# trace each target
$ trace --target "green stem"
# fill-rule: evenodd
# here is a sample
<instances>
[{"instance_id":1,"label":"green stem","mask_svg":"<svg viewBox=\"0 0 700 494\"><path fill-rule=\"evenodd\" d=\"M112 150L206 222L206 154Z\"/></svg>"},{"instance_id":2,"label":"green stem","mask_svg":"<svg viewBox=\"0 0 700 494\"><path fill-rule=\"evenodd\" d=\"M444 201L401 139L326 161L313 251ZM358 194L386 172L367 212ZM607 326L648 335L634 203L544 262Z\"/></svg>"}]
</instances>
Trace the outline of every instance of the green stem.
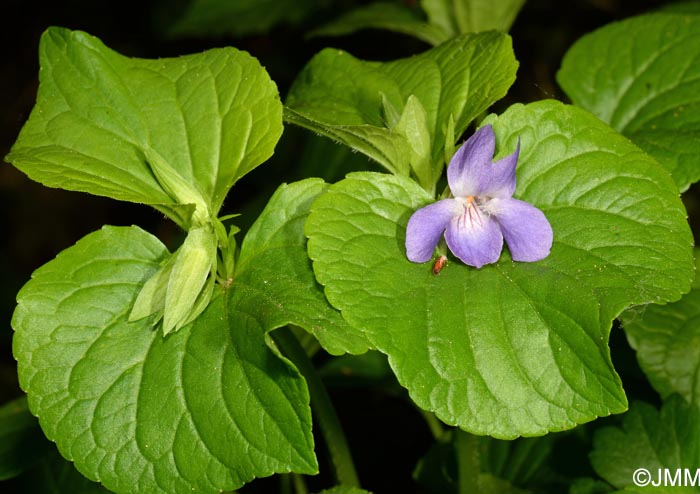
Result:
<instances>
[{"instance_id":1,"label":"green stem","mask_svg":"<svg viewBox=\"0 0 700 494\"><path fill-rule=\"evenodd\" d=\"M275 341L283 352L296 366L306 380L309 389L313 414L318 423L328 448L338 484L351 487L360 487L359 481L348 445L339 420L326 389L319 376L300 343L289 329L281 329L273 333Z\"/></svg>"},{"instance_id":2,"label":"green stem","mask_svg":"<svg viewBox=\"0 0 700 494\"><path fill-rule=\"evenodd\" d=\"M292 494L292 481L291 474L284 474L279 476L280 487L279 488L279 494Z\"/></svg>"},{"instance_id":3,"label":"green stem","mask_svg":"<svg viewBox=\"0 0 700 494\"><path fill-rule=\"evenodd\" d=\"M454 429L455 445L458 473L458 494L479 494L480 454L479 441L479 437L465 432L460 429Z\"/></svg>"},{"instance_id":4,"label":"green stem","mask_svg":"<svg viewBox=\"0 0 700 494\"><path fill-rule=\"evenodd\" d=\"M305 482L304 477L298 474L289 474L292 476L292 480L294 488L296 494L303 494L308 493L308 489Z\"/></svg>"},{"instance_id":5,"label":"green stem","mask_svg":"<svg viewBox=\"0 0 700 494\"><path fill-rule=\"evenodd\" d=\"M445 430L441 421L436 417L434 413L430 412L424 410L419 407L415 408L420 412L433 436L436 441L442 441L445 437Z\"/></svg>"}]
</instances>

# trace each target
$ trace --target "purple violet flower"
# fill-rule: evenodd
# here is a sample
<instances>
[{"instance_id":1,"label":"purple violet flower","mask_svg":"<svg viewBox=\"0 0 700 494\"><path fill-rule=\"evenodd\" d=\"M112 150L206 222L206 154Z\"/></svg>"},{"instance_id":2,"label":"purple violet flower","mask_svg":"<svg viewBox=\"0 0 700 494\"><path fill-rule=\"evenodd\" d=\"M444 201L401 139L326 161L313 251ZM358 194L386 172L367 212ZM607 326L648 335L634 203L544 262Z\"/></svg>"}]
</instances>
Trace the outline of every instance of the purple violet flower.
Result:
<instances>
[{"instance_id":1,"label":"purple violet flower","mask_svg":"<svg viewBox=\"0 0 700 494\"><path fill-rule=\"evenodd\" d=\"M453 254L466 264L477 268L495 262L499 259L505 239L513 260L529 262L541 260L549 255L553 239L552 229L543 212L528 203L512 198L516 185L515 170L520 148L519 142L514 153L494 163L492 159L495 149L495 136L491 125L482 127L464 143L451 160L447 170L448 184L453 197L441 200L416 211L407 223L406 246L407 256L410 261L420 263L429 261L443 233L448 247Z\"/></svg>"}]
</instances>

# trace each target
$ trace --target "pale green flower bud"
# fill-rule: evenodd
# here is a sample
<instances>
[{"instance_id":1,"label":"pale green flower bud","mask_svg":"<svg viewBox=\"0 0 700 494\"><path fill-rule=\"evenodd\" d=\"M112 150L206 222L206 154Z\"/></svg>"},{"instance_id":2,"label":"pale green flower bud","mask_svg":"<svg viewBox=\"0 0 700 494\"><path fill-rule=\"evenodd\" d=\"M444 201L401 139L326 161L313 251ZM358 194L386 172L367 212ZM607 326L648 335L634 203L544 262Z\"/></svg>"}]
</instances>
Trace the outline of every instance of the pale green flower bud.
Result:
<instances>
[{"instance_id":1,"label":"pale green flower bud","mask_svg":"<svg viewBox=\"0 0 700 494\"><path fill-rule=\"evenodd\" d=\"M166 160L155 151L146 149L145 156L156 178L163 189L174 201L180 204L186 205L190 204L194 205L194 211L191 220L191 225L186 226L200 226L210 221L210 214L208 206L205 200L200 192L165 161Z\"/></svg>"},{"instance_id":2,"label":"pale green flower bud","mask_svg":"<svg viewBox=\"0 0 700 494\"><path fill-rule=\"evenodd\" d=\"M433 194L437 177L434 176L431 158L431 148L430 131L428 127L427 114L419 99L411 94L408 98L402 114L394 129L405 137L410 149L410 166L418 182L424 189Z\"/></svg>"},{"instance_id":3,"label":"pale green flower bud","mask_svg":"<svg viewBox=\"0 0 700 494\"><path fill-rule=\"evenodd\" d=\"M162 318L164 335L176 330L191 322L206 309L213 293L217 262L217 238L211 223L190 230L182 245L144 285L136 300L129 317L130 322L155 314L154 325Z\"/></svg>"},{"instance_id":4,"label":"pale green flower bud","mask_svg":"<svg viewBox=\"0 0 700 494\"><path fill-rule=\"evenodd\" d=\"M178 329L198 316L206 307L211 297L211 289L205 297L205 303L197 303L199 296L202 292L209 277L215 277L217 240L212 227L210 224L191 229L183 244L178 251L168 282L163 318L163 329L165 334Z\"/></svg>"}]
</instances>

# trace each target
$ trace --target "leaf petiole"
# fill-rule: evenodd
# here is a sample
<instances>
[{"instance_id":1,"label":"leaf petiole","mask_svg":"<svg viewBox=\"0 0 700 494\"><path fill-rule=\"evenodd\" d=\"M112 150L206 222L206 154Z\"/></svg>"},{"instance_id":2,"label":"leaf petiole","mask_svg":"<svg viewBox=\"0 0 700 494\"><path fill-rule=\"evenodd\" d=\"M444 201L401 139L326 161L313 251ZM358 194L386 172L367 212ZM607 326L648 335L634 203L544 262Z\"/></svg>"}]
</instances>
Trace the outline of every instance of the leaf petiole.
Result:
<instances>
[{"instance_id":1,"label":"leaf petiole","mask_svg":"<svg viewBox=\"0 0 700 494\"><path fill-rule=\"evenodd\" d=\"M272 337L281 350L294 364L305 379L309 389L313 414L319 425L327 445L337 484L352 487L361 487L344 432L327 391L320 377L300 343L289 329L285 328L274 332Z\"/></svg>"},{"instance_id":2,"label":"leaf petiole","mask_svg":"<svg viewBox=\"0 0 700 494\"><path fill-rule=\"evenodd\" d=\"M479 442L479 437L468 433L460 429L454 429L454 443L456 456L458 477L458 494L479 494L480 455Z\"/></svg>"}]
</instances>

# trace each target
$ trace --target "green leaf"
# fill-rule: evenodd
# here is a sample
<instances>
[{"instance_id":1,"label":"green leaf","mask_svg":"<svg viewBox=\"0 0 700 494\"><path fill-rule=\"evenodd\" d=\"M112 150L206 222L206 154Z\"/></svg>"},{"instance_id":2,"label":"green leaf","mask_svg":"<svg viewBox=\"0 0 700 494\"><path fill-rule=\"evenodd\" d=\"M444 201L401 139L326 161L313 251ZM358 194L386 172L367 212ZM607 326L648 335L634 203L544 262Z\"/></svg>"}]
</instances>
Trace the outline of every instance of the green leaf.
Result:
<instances>
[{"instance_id":1,"label":"green leaf","mask_svg":"<svg viewBox=\"0 0 700 494\"><path fill-rule=\"evenodd\" d=\"M650 473L652 482L657 481L660 469L663 483L663 469L670 469L672 476L677 469L689 469L693 475L700 464L700 412L696 406L687 404L679 396L674 396L664 403L660 411L648 404L641 402L633 403L629 413L624 416L622 427L608 427L598 430L594 437L593 450L590 455L591 462L597 473L609 483L625 492L666 494L667 493L697 493L697 487L687 487L649 486L642 488L635 487L632 476L636 470L642 468Z\"/></svg>"},{"instance_id":2,"label":"green leaf","mask_svg":"<svg viewBox=\"0 0 700 494\"><path fill-rule=\"evenodd\" d=\"M663 398L675 393L684 397L687 401L700 405L700 385L697 381L696 377L700 371L700 328L698 322L700 315L700 279L696 276L691 291L678 301L667 305L647 305L625 311L621 318L626 335L631 346L636 350L639 363L652 385ZM700 262L696 253L696 270Z\"/></svg>"},{"instance_id":3,"label":"green leaf","mask_svg":"<svg viewBox=\"0 0 700 494\"><path fill-rule=\"evenodd\" d=\"M610 360L607 340L613 318L631 304L677 299L689 286L693 273L691 237L675 184L656 162L589 113L551 100L525 106L517 104L501 116L490 118L497 136L498 156L509 154L522 139L516 196L537 206L546 214L555 232L551 256L538 263L512 263L506 253L498 263L476 270L451 259L438 277L432 274L432 264L413 264L405 256L405 226L412 212L434 200L410 179L377 174L353 174L335 185L315 202L306 225L309 252L318 281L325 286L326 296L352 326L364 329L371 344L387 355L398 378L418 405L437 414L441 420L477 434L508 438L570 428L579 423L626 410L626 399Z\"/></svg>"},{"instance_id":4,"label":"green leaf","mask_svg":"<svg viewBox=\"0 0 700 494\"><path fill-rule=\"evenodd\" d=\"M404 137L397 133L393 133L388 129L359 123L355 125L325 123L314 119L304 114L304 110L300 111L286 107L284 111L284 117L286 121L306 128L344 144L356 151L361 152L381 165L392 173L407 176L409 172L409 153L407 149L408 145ZM326 103L319 99L319 103L312 111L322 115L327 112L319 109Z\"/></svg>"},{"instance_id":5,"label":"green leaf","mask_svg":"<svg viewBox=\"0 0 700 494\"><path fill-rule=\"evenodd\" d=\"M428 18L428 22L413 9L402 3L378 2L359 7L341 16L335 20L312 31L310 36L340 36L353 33L360 30L369 28L384 29L410 35L436 46L462 34L493 30L507 32L514 21L525 0L500 0L496 2L489 0L422 0L420 3Z\"/></svg>"},{"instance_id":6,"label":"green leaf","mask_svg":"<svg viewBox=\"0 0 700 494\"><path fill-rule=\"evenodd\" d=\"M394 174L408 175L409 147L404 136L388 128L385 113L386 101L402 113L410 96L416 98L425 110L431 145L431 158L435 167L442 166L446 130L451 117L454 121L455 136L459 136L471 121L504 95L514 80L517 67L509 36L500 33L491 32L459 37L414 57L385 63L361 61L340 50L326 49L314 57L301 72L290 90L286 103L285 118L289 121L339 141L369 156Z\"/></svg>"},{"instance_id":7,"label":"green leaf","mask_svg":"<svg viewBox=\"0 0 700 494\"><path fill-rule=\"evenodd\" d=\"M36 104L7 159L31 178L48 186L87 192L123 200L153 205L184 227L189 228L193 205L210 210L199 214L216 215L229 189L237 180L269 157L282 131L281 106L276 87L260 64L247 53L230 48L217 49L183 57L150 60L124 57L103 45L98 39L79 31L51 27L42 37L40 48L40 85Z\"/></svg>"},{"instance_id":8,"label":"green leaf","mask_svg":"<svg viewBox=\"0 0 700 494\"><path fill-rule=\"evenodd\" d=\"M218 37L226 35L241 36L263 33L280 24L295 24L301 21L326 1L319 0L189 0L185 8L171 13L170 25L167 29L168 35L182 37L193 36Z\"/></svg>"},{"instance_id":9,"label":"green leaf","mask_svg":"<svg viewBox=\"0 0 700 494\"><path fill-rule=\"evenodd\" d=\"M21 397L3 405L0 409L0 481L15 477L39 461L51 449L44 436L35 417L30 414L25 397Z\"/></svg>"},{"instance_id":10,"label":"green leaf","mask_svg":"<svg viewBox=\"0 0 700 494\"><path fill-rule=\"evenodd\" d=\"M357 354L366 352L370 345L363 333L348 325L337 310L329 305L323 293L322 287L316 282L307 253L304 226L312 202L326 190L327 186L321 179L309 179L279 187L245 237L237 263L234 285L240 310L260 314L264 321L263 326L270 329L292 324L302 327L314 334L326 351L338 355L347 352ZM270 308L261 311L260 306Z\"/></svg>"},{"instance_id":11,"label":"green leaf","mask_svg":"<svg viewBox=\"0 0 700 494\"><path fill-rule=\"evenodd\" d=\"M700 17L659 13L633 18L606 26L581 38L567 53L557 76L558 82L574 103L592 112L651 154L670 170L681 192L700 179L700 116Z\"/></svg>"},{"instance_id":12,"label":"green leaf","mask_svg":"<svg viewBox=\"0 0 700 494\"><path fill-rule=\"evenodd\" d=\"M686 218L686 211L667 172L645 153L587 112L555 101L542 101L528 105L515 105L500 117L491 116L483 122L493 124L497 142L506 143L506 153L514 148L519 136L522 142L517 175L518 187L515 195L542 208L554 229L555 243L565 248L565 269L594 288L601 305L602 320L614 318L631 305L675 301L688 291L694 275L693 240Z\"/></svg>"},{"instance_id":13,"label":"green leaf","mask_svg":"<svg viewBox=\"0 0 700 494\"><path fill-rule=\"evenodd\" d=\"M420 4L427 14L430 24L440 28L451 37L463 33L484 31L493 29L507 32L526 0L500 0L496 2L492 0L421 0Z\"/></svg>"},{"instance_id":14,"label":"green leaf","mask_svg":"<svg viewBox=\"0 0 700 494\"><path fill-rule=\"evenodd\" d=\"M375 2L355 9L324 25L310 32L309 36L340 36L350 34L360 30L371 28L376 29L384 29L410 35L422 40L431 45L438 45L448 39L447 35L440 27L426 23L424 19L413 9L401 3Z\"/></svg>"},{"instance_id":15,"label":"green leaf","mask_svg":"<svg viewBox=\"0 0 700 494\"><path fill-rule=\"evenodd\" d=\"M62 454L76 465L80 473L118 493L171 493L210 492L235 489L253 478L283 472L315 473L317 468L314 456L308 390L297 370L267 347L262 319L238 303L235 290L216 293L208 308L191 324L165 338L146 321L127 322L132 303L144 282L156 272L168 251L156 238L137 228L106 227L87 236L34 273L32 280L21 290L12 323L15 330L14 349L22 388L28 393L30 409L36 414L47 437L56 442ZM257 312L271 309L263 303Z\"/></svg>"}]
</instances>

